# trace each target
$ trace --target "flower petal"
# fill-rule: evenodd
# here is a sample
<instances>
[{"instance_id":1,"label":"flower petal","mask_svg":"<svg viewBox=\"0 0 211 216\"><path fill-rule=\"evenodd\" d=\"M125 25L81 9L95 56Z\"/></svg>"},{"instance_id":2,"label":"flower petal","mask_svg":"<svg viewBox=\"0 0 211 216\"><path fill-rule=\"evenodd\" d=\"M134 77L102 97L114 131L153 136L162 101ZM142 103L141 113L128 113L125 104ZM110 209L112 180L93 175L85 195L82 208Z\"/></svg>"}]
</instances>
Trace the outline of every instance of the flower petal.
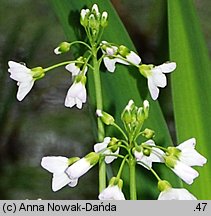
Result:
<instances>
[{"instance_id":1,"label":"flower petal","mask_svg":"<svg viewBox=\"0 0 211 216\"><path fill-rule=\"evenodd\" d=\"M31 82L27 82L19 83L19 86L17 94L17 99L20 101L22 101L27 94L29 93L32 88L34 84L34 80L29 81Z\"/></svg>"},{"instance_id":2,"label":"flower petal","mask_svg":"<svg viewBox=\"0 0 211 216\"><path fill-rule=\"evenodd\" d=\"M92 168L93 165L89 165L91 164L84 158L83 158L79 160L66 169L66 171L65 171L71 180L72 179L77 179L81 176L85 174L88 170Z\"/></svg>"},{"instance_id":3,"label":"flower petal","mask_svg":"<svg viewBox=\"0 0 211 216\"><path fill-rule=\"evenodd\" d=\"M152 69L152 77L153 81L157 87L161 87L163 88L167 85L167 81L166 77L158 67L156 67Z\"/></svg>"},{"instance_id":4,"label":"flower petal","mask_svg":"<svg viewBox=\"0 0 211 216\"><path fill-rule=\"evenodd\" d=\"M185 141L176 147L182 151L184 149L188 149L186 148L193 149L194 149L196 144L196 139L194 138L190 138L192 139L189 139Z\"/></svg>"},{"instance_id":5,"label":"flower petal","mask_svg":"<svg viewBox=\"0 0 211 216\"><path fill-rule=\"evenodd\" d=\"M112 59L108 57L104 57L103 59L105 67L106 67L109 72L114 72L115 68L115 65L117 61L116 59Z\"/></svg>"},{"instance_id":6,"label":"flower petal","mask_svg":"<svg viewBox=\"0 0 211 216\"><path fill-rule=\"evenodd\" d=\"M148 86L152 99L155 100L157 99L159 94L159 90L157 86L155 84L151 76L149 77L147 77L148 82Z\"/></svg>"},{"instance_id":7,"label":"flower petal","mask_svg":"<svg viewBox=\"0 0 211 216\"><path fill-rule=\"evenodd\" d=\"M199 173L191 167L179 161L178 160L174 168L171 168L176 175L177 175L184 181L188 184L192 184L194 179L199 176Z\"/></svg>"},{"instance_id":8,"label":"flower petal","mask_svg":"<svg viewBox=\"0 0 211 216\"><path fill-rule=\"evenodd\" d=\"M110 149L107 153L106 151L105 154L111 154L110 156L106 156L105 159L106 164L111 164L109 163L113 162L113 160L114 160L118 157L116 156L112 156L112 154L117 155L118 153L119 155L119 149L120 151L119 147L116 151L117 152L112 152Z\"/></svg>"},{"instance_id":9,"label":"flower petal","mask_svg":"<svg viewBox=\"0 0 211 216\"><path fill-rule=\"evenodd\" d=\"M67 67L65 67L68 71L72 73L72 76L76 76L80 74L80 68L75 65L75 63L71 63L67 65L65 66Z\"/></svg>"},{"instance_id":10,"label":"flower petal","mask_svg":"<svg viewBox=\"0 0 211 216\"><path fill-rule=\"evenodd\" d=\"M136 65L139 65L141 63L141 59L135 52L131 51L130 52L126 57L126 59Z\"/></svg>"},{"instance_id":11,"label":"flower petal","mask_svg":"<svg viewBox=\"0 0 211 216\"><path fill-rule=\"evenodd\" d=\"M120 188L116 185L114 186L109 186L102 191L99 195L98 198L101 200L125 200L124 194L122 192Z\"/></svg>"},{"instance_id":12,"label":"flower petal","mask_svg":"<svg viewBox=\"0 0 211 216\"><path fill-rule=\"evenodd\" d=\"M169 189L161 192L158 198L158 200L197 200L196 197L191 194L188 190L181 188L171 188Z\"/></svg>"},{"instance_id":13,"label":"flower petal","mask_svg":"<svg viewBox=\"0 0 211 216\"><path fill-rule=\"evenodd\" d=\"M68 165L68 158L60 156L46 156L48 157L43 157L41 162L41 166L47 170L52 173L61 173L65 171L67 169Z\"/></svg>"},{"instance_id":14,"label":"flower petal","mask_svg":"<svg viewBox=\"0 0 211 216\"><path fill-rule=\"evenodd\" d=\"M108 145L111 139L110 137L105 137L103 142L99 143L96 143L94 146L94 151L97 153L105 149Z\"/></svg>"},{"instance_id":15,"label":"flower petal","mask_svg":"<svg viewBox=\"0 0 211 216\"><path fill-rule=\"evenodd\" d=\"M53 174L52 183L52 190L55 192L59 190L71 182L71 180L67 175L66 173L58 173L60 174L55 173Z\"/></svg>"},{"instance_id":16,"label":"flower petal","mask_svg":"<svg viewBox=\"0 0 211 216\"><path fill-rule=\"evenodd\" d=\"M80 109L82 108L82 103L85 103L86 101L87 96L86 93L86 89L84 85L80 82L76 83L73 83L71 87L69 89L66 96L65 101L65 105L66 107L70 107L70 108L74 106L74 105L78 106L76 107Z\"/></svg>"},{"instance_id":17,"label":"flower petal","mask_svg":"<svg viewBox=\"0 0 211 216\"><path fill-rule=\"evenodd\" d=\"M175 62L172 62L168 63L164 63L158 66L157 67L164 73L169 73L175 70L176 68L176 63Z\"/></svg>"},{"instance_id":18,"label":"flower petal","mask_svg":"<svg viewBox=\"0 0 211 216\"><path fill-rule=\"evenodd\" d=\"M71 179L71 181L68 185L68 186L73 187L75 187L77 185L78 181L78 179Z\"/></svg>"},{"instance_id":19,"label":"flower petal","mask_svg":"<svg viewBox=\"0 0 211 216\"><path fill-rule=\"evenodd\" d=\"M195 138L192 138L182 143L179 146L175 147L181 150L181 152L179 158L180 161L190 166L203 166L207 161L207 159L195 150L195 146L196 142Z\"/></svg>"}]
</instances>

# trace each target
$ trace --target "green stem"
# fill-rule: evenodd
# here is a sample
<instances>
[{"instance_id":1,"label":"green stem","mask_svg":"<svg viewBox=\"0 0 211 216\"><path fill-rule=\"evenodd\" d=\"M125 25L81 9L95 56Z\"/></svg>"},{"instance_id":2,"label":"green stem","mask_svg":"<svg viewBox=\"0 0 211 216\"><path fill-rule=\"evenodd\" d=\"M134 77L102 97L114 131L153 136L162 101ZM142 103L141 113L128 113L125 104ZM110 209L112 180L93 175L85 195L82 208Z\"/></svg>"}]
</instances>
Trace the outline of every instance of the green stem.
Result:
<instances>
[{"instance_id":1,"label":"green stem","mask_svg":"<svg viewBox=\"0 0 211 216\"><path fill-rule=\"evenodd\" d=\"M97 50L95 46L93 44L92 49L93 57L94 79L96 98L96 108L100 110L103 110L103 105L102 92L100 74L99 67L99 63L97 59ZM101 192L106 186L106 166L104 161L104 157L102 157L99 162L99 192ZM103 123L100 118L97 119L98 133L98 139L100 142L103 141L105 134L104 127Z\"/></svg>"},{"instance_id":2,"label":"green stem","mask_svg":"<svg viewBox=\"0 0 211 216\"><path fill-rule=\"evenodd\" d=\"M127 142L128 138L124 132L121 127L120 127L115 123L111 124L118 129L122 134Z\"/></svg>"},{"instance_id":3,"label":"green stem","mask_svg":"<svg viewBox=\"0 0 211 216\"><path fill-rule=\"evenodd\" d=\"M123 159L121 164L117 175L116 178L120 179L121 175L125 162L126 160L127 162L127 159L128 155L124 156L126 157L122 157L125 159Z\"/></svg>"},{"instance_id":4,"label":"green stem","mask_svg":"<svg viewBox=\"0 0 211 216\"><path fill-rule=\"evenodd\" d=\"M75 41L71 43L70 42L70 46L71 46L75 44L81 44L85 46L90 50L91 50L91 47L86 43L82 41Z\"/></svg>"},{"instance_id":5,"label":"green stem","mask_svg":"<svg viewBox=\"0 0 211 216\"><path fill-rule=\"evenodd\" d=\"M130 180L130 200L135 200L137 199L136 188L136 177L135 170L136 162L132 155L131 155L129 159L129 164Z\"/></svg>"},{"instance_id":6,"label":"green stem","mask_svg":"<svg viewBox=\"0 0 211 216\"><path fill-rule=\"evenodd\" d=\"M56 64L51 66L44 69L45 72L47 72L58 67L66 65L72 63L85 63L83 61L79 61L75 60L77 61L67 61Z\"/></svg>"},{"instance_id":7,"label":"green stem","mask_svg":"<svg viewBox=\"0 0 211 216\"><path fill-rule=\"evenodd\" d=\"M157 179L159 182L161 179L155 171L151 168L150 169L150 170Z\"/></svg>"}]
</instances>

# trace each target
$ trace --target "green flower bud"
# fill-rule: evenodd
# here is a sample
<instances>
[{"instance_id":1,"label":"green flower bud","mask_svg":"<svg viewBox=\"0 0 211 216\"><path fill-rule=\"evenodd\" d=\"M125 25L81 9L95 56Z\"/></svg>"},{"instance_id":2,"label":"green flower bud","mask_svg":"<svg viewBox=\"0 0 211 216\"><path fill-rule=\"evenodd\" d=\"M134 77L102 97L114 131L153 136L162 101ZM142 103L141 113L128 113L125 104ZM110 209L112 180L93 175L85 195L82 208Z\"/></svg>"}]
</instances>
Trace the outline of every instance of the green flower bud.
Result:
<instances>
[{"instance_id":1,"label":"green flower bud","mask_svg":"<svg viewBox=\"0 0 211 216\"><path fill-rule=\"evenodd\" d=\"M54 53L57 54L61 54L69 51L70 49L70 43L66 42L64 42L60 43L60 44L55 50L54 48Z\"/></svg>"},{"instance_id":2,"label":"green flower bud","mask_svg":"<svg viewBox=\"0 0 211 216\"><path fill-rule=\"evenodd\" d=\"M112 125L113 124L115 120L114 120L113 116L112 116L109 114L103 111L99 110L96 111L97 116L101 118L102 122L107 125Z\"/></svg>"},{"instance_id":3,"label":"green flower bud","mask_svg":"<svg viewBox=\"0 0 211 216\"><path fill-rule=\"evenodd\" d=\"M133 155L135 151L140 152L144 149L143 148L141 145L139 146L134 147L132 151L133 153Z\"/></svg>"},{"instance_id":4,"label":"green flower bud","mask_svg":"<svg viewBox=\"0 0 211 216\"><path fill-rule=\"evenodd\" d=\"M81 56L77 58L77 61L84 62L82 63L75 63L76 66L81 69L82 65L83 67L86 60L86 58L82 56Z\"/></svg>"},{"instance_id":5,"label":"green flower bud","mask_svg":"<svg viewBox=\"0 0 211 216\"><path fill-rule=\"evenodd\" d=\"M152 151L151 149L145 148L144 147L143 154L148 157L148 155L149 157Z\"/></svg>"},{"instance_id":6,"label":"green flower bud","mask_svg":"<svg viewBox=\"0 0 211 216\"><path fill-rule=\"evenodd\" d=\"M120 45L118 51L121 56L126 57L130 52L130 50L125 46L121 45L121 47Z\"/></svg>"},{"instance_id":7,"label":"green flower bud","mask_svg":"<svg viewBox=\"0 0 211 216\"><path fill-rule=\"evenodd\" d=\"M170 183L168 181L164 180L159 180L158 183L158 188L161 192L167 190L172 187Z\"/></svg>"},{"instance_id":8,"label":"green flower bud","mask_svg":"<svg viewBox=\"0 0 211 216\"><path fill-rule=\"evenodd\" d=\"M91 14L89 17L89 28L94 29L96 29L97 23L96 19L95 18L94 14Z\"/></svg>"},{"instance_id":9,"label":"green flower bud","mask_svg":"<svg viewBox=\"0 0 211 216\"><path fill-rule=\"evenodd\" d=\"M145 119L145 115L144 110L142 107L139 107L137 111L137 120L139 123L143 123Z\"/></svg>"},{"instance_id":10,"label":"green flower bud","mask_svg":"<svg viewBox=\"0 0 211 216\"><path fill-rule=\"evenodd\" d=\"M92 12L94 15L99 16L100 13L99 12L98 5L96 4L94 4L92 8Z\"/></svg>"},{"instance_id":11,"label":"green flower bud","mask_svg":"<svg viewBox=\"0 0 211 216\"><path fill-rule=\"evenodd\" d=\"M142 135L148 139L150 139L154 137L155 132L153 130L146 128L142 133Z\"/></svg>"},{"instance_id":12,"label":"green flower bud","mask_svg":"<svg viewBox=\"0 0 211 216\"><path fill-rule=\"evenodd\" d=\"M33 76L33 78L37 80L43 78L45 76L45 72L43 68L41 67L36 67L31 69Z\"/></svg>"},{"instance_id":13,"label":"green flower bud","mask_svg":"<svg viewBox=\"0 0 211 216\"><path fill-rule=\"evenodd\" d=\"M108 145L108 147L111 147L111 151L113 152L117 151L118 147L117 144L119 144L118 139L117 139L114 137L112 137Z\"/></svg>"},{"instance_id":14,"label":"green flower bud","mask_svg":"<svg viewBox=\"0 0 211 216\"><path fill-rule=\"evenodd\" d=\"M131 112L130 112L127 110L123 111L123 112L121 116L122 121L127 125L131 123L132 121L132 117Z\"/></svg>"},{"instance_id":15,"label":"green flower bud","mask_svg":"<svg viewBox=\"0 0 211 216\"><path fill-rule=\"evenodd\" d=\"M131 123L132 121L132 111L135 107L134 102L133 100L130 100L125 108L122 113L121 116L122 121L127 125Z\"/></svg>"},{"instance_id":16,"label":"green flower bud","mask_svg":"<svg viewBox=\"0 0 211 216\"><path fill-rule=\"evenodd\" d=\"M102 14L101 19L101 25L104 29L108 24L108 20L107 22L108 14L108 13L104 11Z\"/></svg>"},{"instance_id":17,"label":"green flower bud","mask_svg":"<svg viewBox=\"0 0 211 216\"><path fill-rule=\"evenodd\" d=\"M148 118L149 110L149 102L146 100L144 100L143 104L143 108L145 116L145 120L146 119Z\"/></svg>"},{"instance_id":18,"label":"green flower bud","mask_svg":"<svg viewBox=\"0 0 211 216\"><path fill-rule=\"evenodd\" d=\"M80 22L82 26L87 27L88 25L88 17L90 14L90 10L88 9L82 9L81 11Z\"/></svg>"}]
</instances>

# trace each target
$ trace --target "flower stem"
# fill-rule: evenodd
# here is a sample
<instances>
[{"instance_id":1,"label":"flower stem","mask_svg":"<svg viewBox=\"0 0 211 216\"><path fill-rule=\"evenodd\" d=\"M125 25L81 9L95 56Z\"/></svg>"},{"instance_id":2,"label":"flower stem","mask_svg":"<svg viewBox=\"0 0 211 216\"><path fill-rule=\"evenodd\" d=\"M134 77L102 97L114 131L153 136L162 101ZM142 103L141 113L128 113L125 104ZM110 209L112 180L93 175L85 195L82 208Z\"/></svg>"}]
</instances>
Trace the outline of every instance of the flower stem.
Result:
<instances>
[{"instance_id":1,"label":"flower stem","mask_svg":"<svg viewBox=\"0 0 211 216\"><path fill-rule=\"evenodd\" d=\"M123 156L123 159L119 169L118 173L116 177L119 179L121 178L121 174L125 163L126 160L127 162L127 158L128 156L127 154L124 158Z\"/></svg>"},{"instance_id":2,"label":"flower stem","mask_svg":"<svg viewBox=\"0 0 211 216\"><path fill-rule=\"evenodd\" d=\"M120 127L115 123L111 124L118 129L122 134L127 142L128 138L124 132L121 128L122 127Z\"/></svg>"},{"instance_id":3,"label":"flower stem","mask_svg":"<svg viewBox=\"0 0 211 216\"><path fill-rule=\"evenodd\" d=\"M51 66L44 69L45 72L47 72L58 67L66 65L72 63L85 63L83 61L79 61L75 60L76 61L67 61L56 64Z\"/></svg>"},{"instance_id":4,"label":"flower stem","mask_svg":"<svg viewBox=\"0 0 211 216\"><path fill-rule=\"evenodd\" d=\"M130 200L135 200L137 199L136 188L136 179L135 170L136 162L132 155L130 155L129 161L129 165L130 181Z\"/></svg>"},{"instance_id":5,"label":"flower stem","mask_svg":"<svg viewBox=\"0 0 211 216\"><path fill-rule=\"evenodd\" d=\"M97 58L97 50L95 46L93 44L92 49L93 56L94 80L95 87L96 101L96 108L100 110L103 110L103 105L102 92L100 75L99 66L100 66L98 61ZM104 157L101 157L100 161L99 162L99 192L101 192L106 186L106 166L104 161ZM98 133L98 139L101 143L103 141L105 134L104 127L103 123L100 118L97 119Z\"/></svg>"}]
</instances>

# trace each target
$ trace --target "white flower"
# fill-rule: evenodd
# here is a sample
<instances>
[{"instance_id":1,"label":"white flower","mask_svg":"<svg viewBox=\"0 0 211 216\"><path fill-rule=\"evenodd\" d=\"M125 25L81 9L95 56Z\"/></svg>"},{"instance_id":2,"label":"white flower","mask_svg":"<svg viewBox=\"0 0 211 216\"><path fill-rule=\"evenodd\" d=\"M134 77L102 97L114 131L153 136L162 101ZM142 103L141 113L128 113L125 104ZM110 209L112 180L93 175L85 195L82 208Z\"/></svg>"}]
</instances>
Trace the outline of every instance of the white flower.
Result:
<instances>
[{"instance_id":1,"label":"white flower","mask_svg":"<svg viewBox=\"0 0 211 216\"><path fill-rule=\"evenodd\" d=\"M20 87L18 87L17 98L19 101L22 101L27 94L29 93L32 88L34 84L35 80L33 77L33 72L28 68L26 66L19 63L17 63L13 61L9 61L8 63L9 67L8 72L11 74L10 77L11 78L17 81L17 85Z\"/></svg>"},{"instance_id":2,"label":"white flower","mask_svg":"<svg viewBox=\"0 0 211 216\"><path fill-rule=\"evenodd\" d=\"M65 66L67 67L65 67L68 71L72 73L72 76L76 76L80 74L80 72L81 72L79 67L77 67L75 63L71 63L67 65Z\"/></svg>"},{"instance_id":3,"label":"white flower","mask_svg":"<svg viewBox=\"0 0 211 216\"><path fill-rule=\"evenodd\" d=\"M175 160L176 163L173 168L170 167L172 171L184 181L188 184L192 184L194 179L199 176L199 173L191 167L177 160Z\"/></svg>"},{"instance_id":4,"label":"white flower","mask_svg":"<svg viewBox=\"0 0 211 216\"><path fill-rule=\"evenodd\" d=\"M118 185L110 185L102 191L99 195L98 198L101 200L125 200L125 199L124 195L122 191L119 187Z\"/></svg>"},{"instance_id":5,"label":"white flower","mask_svg":"<svg viewBox=\"0 0 211 216\"><path fill-rule=\"evenodd\" d=\"M68 184L69 186L73 187L77 185L78 179L70 179L66 173L65 172L69 165L68 162L68 158L60 156L50 156L46 157L43 157L41 162L41 166L50 172L53 173L52 184L52 189L54 192L59 190Z\"/></svg>"},{"instance_id":6,"label":"white flower","mask_svg":"<svg viewBox=\"0 0 211 216\"><path fill-rule=\"evenodd\" d=\"M105 45L103 49L102 50L103 54L107 54L106 55L103 59L105 66L109 72L114 72L116 63L120 63L125 65L136 64L136 65L140 64L141 60L141 59L136 53L132 51L128 51L129 50L125 47L127 50L128 53L127 53L124 58L122 55L118 54L118 47L114 46L111 46L108 42L104 41L102 41L102 45Z\"/></svg>"},{"instance_id":7,"label":"white flower","mask_svg":"<svg viewBox=\"0 0 211 216\"><path fill-rule=\"evenodd\" d=\"M116 57L113 57L113 55L117 54L117 52L118 48L115 46L107 46L105 50L103 50L103 53L108 55L107 56L103 58L103 59L105 66L109 72L114 72L115 68L115 64L117 63L121 63L127 65L129 65L129 63L123 60ZM107 42L103 41L102 43L104 44Z\"/></svg>"},{"instance_id":8,"label":"white flower","mask_svg":"<svg viewBox=\"0 0 211 216\"><path fill-rule=\"evenodd\" d=\"M179 155L179 160L183 163L184 163L189 166L203 166L207 161L207 159L200 154L195 150L196 140L195 138L192 138L182 143L175 148L179 149L181 151Z\"/></svg>"},{"instance_id":9,"label":"white flower","mask_svg":"<svg viewBox=\"0 0 211 216\"><path fill-rule=\"evenodd\" d=\"M168 189L161 192L158 198L158 200L197 200L196 197L191 194L188 190L181 188L168 188Z\"/></svg>"},{"instance_id":10,"label":"white flower","mask_svg":"<svg viewBox=\"0 0 211 216\"><path fill-rule=\"evenodd\" d=\"M97 154L98 153L102 151L103 151L102 154L108 154L112 155L112 154L116 155L114 154L119 154L119 148L116 148L118 149L114 152L113 153L111 149L105 149L107 148L109 143L110 143L111 139L110 137L105 137L103 142L102 143L98 143L94 145L94 150ZM112 161L118 157L115 156L105 156L105 162L108 164L112 162Z\"/></svg>"},{"instance_id":11,"label":"white flower","mask_svg":"<svg viewBox=\"0 0 211 216\"><path fill-rule=\"evenodd\" d=\"M158 87L164 88L167 84L167 80L165 74L165 73L169 73L175 70L176 66L176 64L175 62L171 62L169 63L165 63L158 66L151 65L147 65L143 64L139 67L139 69L142 75L146 77L148 81L148 86L152 99L155 100L158 98L159 93L159 89Z\"/></svg>"},{"instance_id":12,"label":"white flower","mask_svg":"<svg viewBox=\"0 0 211 216\"><path fill-rule=\"evenodd\" d=\"M72 73L72 76L76 76L80 74L81 72L80 67L77 66L76 63L71 63L67 65L65 66L67 67L65 67L68 71ZM83 73L85 75L88 69L87 66L86 66Z\"/></svg>"},{"instance_id":13,"label":"white flower","mask_svg":"<svg viewBox=\"0 0 211 216\"><path fill-rule=\"evenodd\" d=\"M159 162L163 163L164 162L164 158L163 157L165 153L161 150L157 148L153 148L154 145L155 147L155 144L153 140L149 140L145 142L144 145L148 145L148 146L152 147L151 150L151 152L149 156L144 155L144 154L141 150L139 153L136 149L134 152L135 158L136 156L137 163L143 166L148 169L152 167L152 162Z\"/></svg>"},{"instance_id":14,"label":"white flower","mask_svg":"<svg viewBox=\"0 0 211 216\"><path fill-rule=\"evenodd\" d=\"M86 101L87 96L86 91L85 85L81 82L74 82L70 88L69 89L66 96L65 102L65 106L72 108L75 104L77 108L81 109L82 107L82 103L85 103Z\"/></svg>"}]
</instances>

